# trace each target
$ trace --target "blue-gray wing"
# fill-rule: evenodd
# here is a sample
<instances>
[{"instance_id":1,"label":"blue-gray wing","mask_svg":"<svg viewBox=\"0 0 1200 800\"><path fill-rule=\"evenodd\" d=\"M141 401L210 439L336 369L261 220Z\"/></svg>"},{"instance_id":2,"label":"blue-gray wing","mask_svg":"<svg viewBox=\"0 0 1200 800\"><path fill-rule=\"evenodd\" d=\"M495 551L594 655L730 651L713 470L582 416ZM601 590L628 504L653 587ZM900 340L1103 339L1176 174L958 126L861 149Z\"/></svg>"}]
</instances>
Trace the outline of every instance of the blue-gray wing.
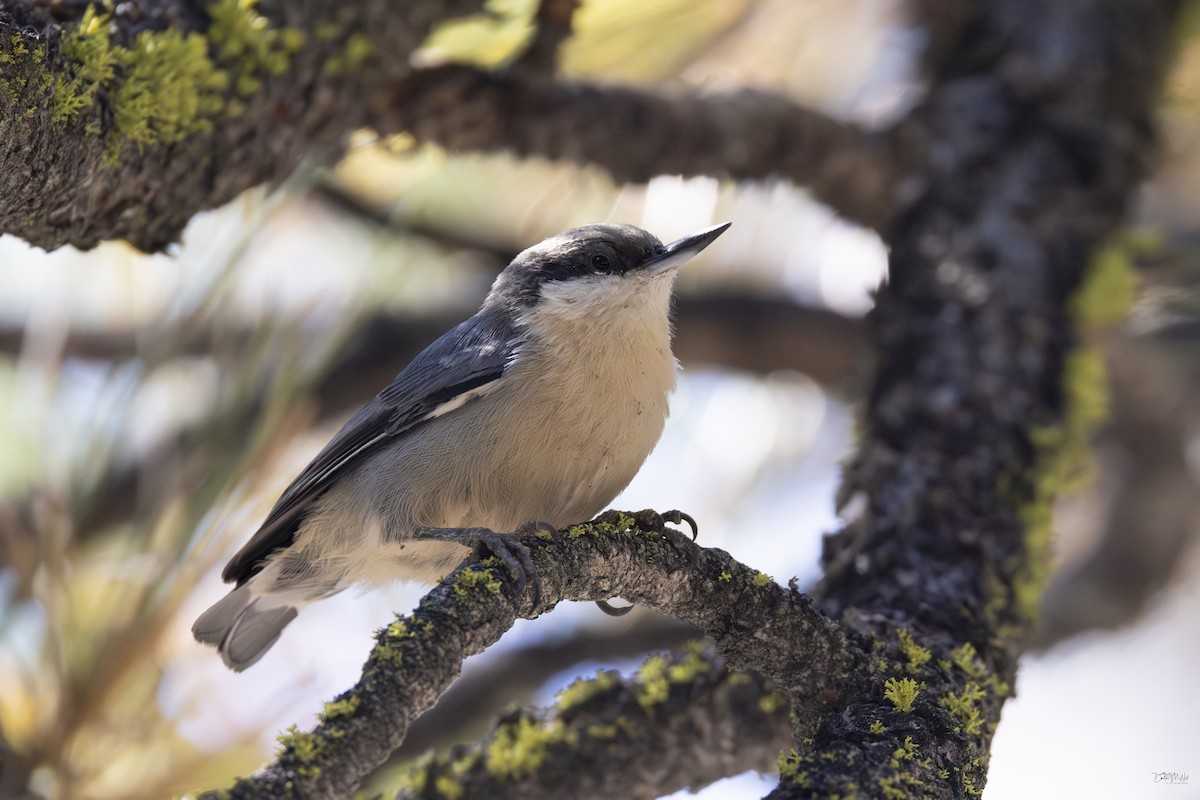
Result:
<instances>
[{"instance_id":1,"label":"blue-gray wing","mask_svg":"<svg viewBox=\"0 0 1200 800\"><path fill-rule=\"evenodd\" d=\"M506 318L490 310L483 311L446 333L422 352L388 386L351 418L283 493L258 531L224 568L223 579L240 585L262 569L266 558L275 551L290 546L302 521L314 502L353 467L393 439L443 413L449 413L484 392L501 377L518 352L521 337Z\"/></svg>"}]
</instances>

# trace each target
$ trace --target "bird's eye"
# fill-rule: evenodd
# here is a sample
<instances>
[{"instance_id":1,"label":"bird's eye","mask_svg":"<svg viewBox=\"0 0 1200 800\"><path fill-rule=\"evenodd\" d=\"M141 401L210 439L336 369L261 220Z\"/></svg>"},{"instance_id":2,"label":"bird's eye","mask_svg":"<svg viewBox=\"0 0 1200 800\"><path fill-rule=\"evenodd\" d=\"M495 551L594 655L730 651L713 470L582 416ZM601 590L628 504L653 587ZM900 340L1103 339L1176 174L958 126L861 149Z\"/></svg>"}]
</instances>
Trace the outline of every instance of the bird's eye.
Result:
<instances>
[{"instance_id":1,"label":"bird's eye","mask_svg":"<svg viewBox=\"0 0 1200 800\"><path fill-rule=\"evenodd\" d=\"M603 255L594 255L591 261L592 266L598 270L607 270L609 266L609 261L607 257Z\"/></svg>"}]
</instances>

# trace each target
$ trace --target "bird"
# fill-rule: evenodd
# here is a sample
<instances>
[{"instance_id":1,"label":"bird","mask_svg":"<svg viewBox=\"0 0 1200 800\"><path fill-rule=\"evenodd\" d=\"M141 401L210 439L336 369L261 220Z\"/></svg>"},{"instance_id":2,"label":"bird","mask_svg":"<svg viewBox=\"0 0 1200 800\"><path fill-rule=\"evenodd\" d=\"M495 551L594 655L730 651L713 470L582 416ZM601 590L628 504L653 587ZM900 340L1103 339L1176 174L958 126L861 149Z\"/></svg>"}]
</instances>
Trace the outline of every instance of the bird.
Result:
<instances>
[{"instance_id":1,"label":"bird","mask_svg":"<svg viewBox=\"0 0 1200 800\"><path fill-rule=\"evenodd\" d=\"M721 235L731 223L710 227L665 245L650 232L629 224L601 223L574 228L523 250L500 272L478 312L434 341L346 423L279 497L260 528L226 565L221 578L235 587L198 618L191 629L198 642L216 647L226 667L239 672L258 662L304 606L357 585L386 585L399 580L435 583L470 555L482 532L511 532L531 523L562 528L597 515L626 487L659 440L679 367L672 351L671 300L677 269Z\"/></svg>"}]
</instances>

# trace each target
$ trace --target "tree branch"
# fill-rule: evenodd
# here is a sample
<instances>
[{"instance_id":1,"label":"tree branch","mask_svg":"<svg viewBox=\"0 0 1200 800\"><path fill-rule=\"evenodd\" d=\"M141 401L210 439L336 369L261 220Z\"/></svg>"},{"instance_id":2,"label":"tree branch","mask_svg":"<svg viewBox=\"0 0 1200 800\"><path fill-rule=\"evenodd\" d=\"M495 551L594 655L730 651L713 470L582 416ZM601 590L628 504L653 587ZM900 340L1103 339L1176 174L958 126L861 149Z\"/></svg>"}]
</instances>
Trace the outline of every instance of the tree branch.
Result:
<instances>
[{"instance_id":1,"label":"tree branch","mask_svg":"<svg viewBox=\"0 0 1200 800\"><path fill-rule=\"evenodd\" d=\"M588 626L577 630L565 641L532 644L490 659L484 667L466 674L445 692L430 711L414 721L402 745L388 761L397 764L431 748L447 746L480 736L490 727L499 711L512 703L523 703L552 676L585 662L606 661L644 656L653 651L676 650L700 634L694 627L659 615L645 614L630 627Z\"/></svg>"},{"instance_id":2,"label":"tree branch","mask_svg":"<svg viewBox=\"0 0 1200 800\"><path fill-rule=\"evenodd\" d=\"M117 3L111 12L95 4L83 16L60 22L42 3L12 2L0 4L0 230L50 250L68 243L86 249L106 239L123 238L145 251L161 250L176 239L187 221L197 212L226 202L248 187L285 178L302 158L323 162L339 157L346 135L365 124L366 99L377 87L400 79L412 69L406 56L420 46L437 22L478 12L483 0L419 0L399 5L382 0L239 3L233 0Z\"/></svg>"},{"instance_id":3,"label":"tree branch","mask_svg":"<svg viewBox=\"0 0 1200 800\"><path fill-rule=\"evenodd\" d=\"M752 90L710 95L672 93L554 81L515 72L487 72L469 67L449 65L422 70L380 90L372 99L372 124L381 131L405 131L422 141L434 142L453 151L510 152L519 157L540 157L599 165L621 182L642 182L662 174L709 175L739 180L782 178L808 187L814 195L845 217L871 227L882 227L896 209L901 180L899 166L886 139L799 105L781 96Z\"/></svg>"},{"instance_id":4,"label":"tree branch","mask_svg":"<svg viewBox=\"0 0 1200 800\"><path fill-rule=\"evenodd\" d=\"M564 798L607 800L615 797L650 800L687 787L694 791L718 779L749 770L770 771L790 729L786 704L753 673L729 672L711 649L693 648L689 653L649 659L634 679L624 680L615 672L601 672L592 680L578 682L564 691L552 712L534 717L521 712L506 716L482 742L454 747L446 756L431 756L414 764L403 778L397 798L440 800L449 793L464 800L511 798L530 800Z\"/></svg>"},{"instance_id":5,"label":"tree branch","mask_svg":"<svg viewBox=\"0 0 1200 800\"><path fill-rule=\"evenodd\" d=\"M1164 0L1133 6L1113 0L1072 8L999 0L971 5L960 38L937 64L928 99L902 123L903 135L929 152L928 184L916 204L887 231L891 276L870 318L877 366L865 414L863 444L848 468L842 496L863 509L855 523L826 541L825 576L815 595L822 610L864 635L898 643L903 657L886 665L887 681L855 697L788 758L773 798L825 796L869 788L878 795L946 798L978 795L983 786L994 732L1049 571L1050 502L1088 445L1098 375L1079 354L1068 300L1084 278L1092 253L1117 224L1147 169L1146 152L1153 150L1151 109L1178 3Z\"/></svg>"},{"instance_id":6,"label":"tree branch","mask_svg":"<svg viewBox=\"0 0 1200 800\"><path fill-rule=\"evenodd\" d=\"M492 560L460 567L424 598L414 614L382 630L358 684L329 705L314 732L290 734L275 762L233 786L228 795L242 800L271 797L333 798L346 795L402 742L411 719L428 709L459 671L463 659L490 646L521 616L534 618L563 600L597 600L617 595L692 623L708 634L731 667L758 669L790 703L796 727L808 728L867 679L867 651L819 613L802 594L776 585L766 576L740 564L723 551L699 548L677 531L648 535L633 527L634 518L624 517L620 524L596 523L572 527L560 542L550 542L535 535L524 538L541 581L541 595L534 603L531 590L516 598L513 579ZM202 800L217 800L219 792L201 794Z\"/></svg>"},{"instance_id":7,"label":"tree branch","mask_svg":"<svg viewBox=\"0 0 1200 800\"><path fill-rule=\"evenodd\" d=\"M580 0L540 0L533 20L535 27L533 35L527 47L513 63L510 67L516 71L524 71L549 77L554 75L557 70L561 47L572 33L572 20Z\"/></svg>"},{"instance_id":8,"label":"tree branch","mask_svg":"<svg viewBox=\"0 0 1200 800\"><path fill-rule=\"evenodd\" d=\"M195 212L221 204L252 185L282 180L303 157L320 163L338 157L350 132L371 125L383 132L403 131L457 150L500 151L596 164L623 181L643 181L660 174L713 174L737 179L779 177L810 185L814 194L851 219L879 227L894 211L899 173L884 141L775 95L746 91L725 96L663 95L622 88L553 83L539 70L569 28L570 1L546 0L527 60L500 74L449 66L414 71L409 58L437 22L479 11L482 0L420 0L400 7L378 0L346 4L322 0L253 6L222 0L196 7L185 0L160 3L130 2L61 22L38 4L0 4L0 229L49 250L68 243L86 249L105 239L122 238L149 252L168 246Z\"/></svg>"}]
</instances>

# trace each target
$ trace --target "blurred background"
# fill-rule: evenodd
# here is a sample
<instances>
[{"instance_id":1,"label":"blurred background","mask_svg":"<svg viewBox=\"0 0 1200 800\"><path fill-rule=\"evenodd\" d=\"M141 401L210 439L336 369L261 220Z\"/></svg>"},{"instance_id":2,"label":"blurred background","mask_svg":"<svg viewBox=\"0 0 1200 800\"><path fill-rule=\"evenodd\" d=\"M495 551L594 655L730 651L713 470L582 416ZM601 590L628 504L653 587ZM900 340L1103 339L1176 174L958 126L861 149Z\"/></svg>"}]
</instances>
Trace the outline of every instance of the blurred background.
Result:
<instances>
[{"instance_id":1,"label":"blurred background","mask_svg":"<svg viewBox=\"0 0 1200 800\"><path fill-rule=\"evenodd\" d=\"M618 186L597 170L496 157L459 156L362 132L336 169L305 168L274 192L252 191L225 208L197 216L171 254L147 257L120 243L48 254L0 236L0 756L7 764L0 797L152 799L225 784L268 759L281 729L311 726L322 703L355 682L376 630L414 606L426 587L404 585L364 595L347 593L307 609L259 664L238 676L190 638L191 620L224 592L219 568L256 527L281 490L346 418L443 330L473 312L498 270L521 248L574 225L605 220L638 223L665 241L727 219L734 227L682 273L678 288L678 353L685 368L662 442L616 508L683 508L699 520L702 539L782 581L815 581L822 534L836 529L839 464L851 449L864 368L860 322L886 272L886 251L877 236L843 222L794 186L659 178L642 187ZM1139 265L1139 299L1125 328L1095 336L1113 364L1115 421L1100 435L1093 483L1061 503L1056 550L1062 568L1048 596L1039 651L1027 657L996 739L985 798L1200 796L1200 696L1194 680L1200 657L1200 553L1190 545L1198 507L1191 468L1200 450L1194 426L1200 203L1200 26L1188 24L1161 108L1164 166L1143 192L1120 251ZM895 0L587 0L564 52L564 73L589 80L716 89L752 85L781 92L843 118L881 126L921 99L918 54L924 38ZM545 703L576 677L602 667L632 668L651 650L681 646L691 632L643 609L613 620L589 604L569 604L512 630L497 647L469 662L462 681L414 733L402 755L479 737L496 711L511 703ZM526 38L533 0L491 2L492 15L442 29L427 43L429 57L503 64ZM771 776L745 775L708 787L703 798L759 796L775 784ZM1190 773L1190 785L1157 786L1153 772ZM364 790L365 797L388 787L389 765Z\"/></svg>"}]
</instances>

